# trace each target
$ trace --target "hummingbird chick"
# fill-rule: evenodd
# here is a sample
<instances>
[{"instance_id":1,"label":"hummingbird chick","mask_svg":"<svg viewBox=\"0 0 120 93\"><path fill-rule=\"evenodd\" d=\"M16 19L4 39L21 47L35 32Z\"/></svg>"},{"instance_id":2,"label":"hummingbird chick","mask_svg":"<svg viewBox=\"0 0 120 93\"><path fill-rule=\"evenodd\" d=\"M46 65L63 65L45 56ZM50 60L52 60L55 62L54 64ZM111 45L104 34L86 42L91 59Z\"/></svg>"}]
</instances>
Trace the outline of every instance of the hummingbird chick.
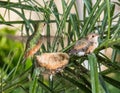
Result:
<instances>
[{"instance_id":1,"label":"hummingbird chick","mask_svg":"<svg viewBox=\"0 0 120 93\"><path fill-rule=\"evenodd\" d=\"M95 33L90 33L92 34L89 34L84 38L81 39L76 42L76 43L70 51L69 54L72 55L70 54L74 55L83 56L87 54L92 53L98 46L98 39L99 35Z\"/></svg>"}]
</instances>

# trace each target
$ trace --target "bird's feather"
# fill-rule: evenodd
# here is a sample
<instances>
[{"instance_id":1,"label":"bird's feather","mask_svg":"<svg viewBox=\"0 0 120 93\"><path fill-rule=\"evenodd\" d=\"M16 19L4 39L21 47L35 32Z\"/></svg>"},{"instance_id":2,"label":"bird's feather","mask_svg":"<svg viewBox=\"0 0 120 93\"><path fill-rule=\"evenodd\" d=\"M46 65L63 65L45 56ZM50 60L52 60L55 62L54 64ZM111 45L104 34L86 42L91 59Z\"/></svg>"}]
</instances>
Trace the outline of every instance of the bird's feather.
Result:
<instances>
[{"instance_id":1,"label":"bird's feather","mask_svg":"<svg viewBox=\"0 0 120 93\"><path fill-rule=\"evenodd\" d=\"M84 39L80 39L82 40L77 41L74 47L73 46L73 50L72 48L70 52L71 54L75 54L79 53L80 54L79 52L82 52L82 55L84 51L85 52L88 48L90 46L90 42L87 41L89 40Z\"/></svg>"}]
</instances>

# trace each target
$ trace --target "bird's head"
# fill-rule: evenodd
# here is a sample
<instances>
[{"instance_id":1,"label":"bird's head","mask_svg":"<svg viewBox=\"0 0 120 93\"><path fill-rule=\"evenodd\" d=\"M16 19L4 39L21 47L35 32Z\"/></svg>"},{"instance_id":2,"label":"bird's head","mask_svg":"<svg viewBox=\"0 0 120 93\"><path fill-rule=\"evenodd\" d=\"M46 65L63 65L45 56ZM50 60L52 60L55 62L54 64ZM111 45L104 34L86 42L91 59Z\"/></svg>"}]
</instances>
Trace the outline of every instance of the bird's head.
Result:
<instances>
[{"instance_id":1,"label":"bird's head","mask_svg":"<svg viewBox=\"0 0 120 93\"><path fill-rule=\"evenodd\" d=\"M99 35L95 33L91 33L89 34L88 34L86 38L90 41L93 42L97 42L98 40Z\"/></svg>"}]
</instances>

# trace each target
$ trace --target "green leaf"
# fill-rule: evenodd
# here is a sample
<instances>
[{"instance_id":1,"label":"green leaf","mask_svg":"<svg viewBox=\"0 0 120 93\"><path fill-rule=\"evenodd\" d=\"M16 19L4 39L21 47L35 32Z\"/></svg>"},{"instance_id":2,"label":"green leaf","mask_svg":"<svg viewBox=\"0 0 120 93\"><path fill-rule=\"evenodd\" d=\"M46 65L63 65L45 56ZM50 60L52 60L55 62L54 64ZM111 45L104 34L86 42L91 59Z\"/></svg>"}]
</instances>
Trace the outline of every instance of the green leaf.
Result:
<instances>
[{"instance_id":1,"label":"green leaf","mask_svg":"<svg viewBox=\"0 0 120 93\"><path fill-rule=\"evenodd\" d=\"M3 21L4 23L5 20L1 14L0 15L0 21Z\"/></svg>"},{"instance_id":2,"label":"green leaf","mask_svg":"<svg viewBox=\"0 0 120 93\"><path fill-rule=\"evenodd\" d=\"M107 76L103 75L104 80L108 82L110 84L120 89L120 81L115 80Z\"/></svg>"},{"instance_id":3,"label":"green leaf","mask_svg":"<svg viewBox=\"0 0 120 93\"><path fill-rule=\"evenodd\" d=\"M88 11L89 14L92 10L92 0L83 0L85 4Z\"/></svg>"},{"instance_id":4,"label":"green leaf","mask_svg":"<svg viewBox=\"0 0 120 93\"><path fill-rule=\"evenodd\" d=\"M107 36L108 40L110 37L110 30L111 22L110 9L110 0L106 0L107 8L108 20L107 19L108 23L108 36L107 34L108 38Z\"/></svg>"},{"instance_id":5,"label":"green leaf","mask_svg":"<svg viewBox=\"0 0 120 93\"><path fill-rule=\"evenodd\" d=\"M90 65L90 69L91 81L92 89L92 93L100 93L99 82L98 70L97 65L97 60L95 55L93 54L89 54L88 57L88 61Z\"/></svg>"},{"instance_id":6,"label":"green leaf","mask_svg":"<svg viewBox=\"0 0 120 93\"><path fill-rule=\"evenodd\" d=\"M91 93L91 90L81 83L80 83L76 80L72 78L71 77L66 75L62 75L62 77L66 80L67 80L76 86L79 87L79 88L87 93Z\"/></svg>"}]
</instances>

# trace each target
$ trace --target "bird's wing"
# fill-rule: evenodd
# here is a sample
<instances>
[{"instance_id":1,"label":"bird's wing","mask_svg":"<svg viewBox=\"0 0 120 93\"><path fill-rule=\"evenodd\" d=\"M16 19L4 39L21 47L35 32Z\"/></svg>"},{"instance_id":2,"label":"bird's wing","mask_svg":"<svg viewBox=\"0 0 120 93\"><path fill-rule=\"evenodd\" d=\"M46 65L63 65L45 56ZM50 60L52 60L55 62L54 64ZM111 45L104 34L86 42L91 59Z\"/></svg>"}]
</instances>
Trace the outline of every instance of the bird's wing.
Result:
<instances>
[{"instance_id":1,"label":"bird's wing","mask_svg":"<svg viewBox=\"0 0 120 93\"><path fill-rule=\"evenodd\" d=\"M86 48L89 44L89 42L87 40L83 39L78 41L77 41L74 47L74 49L79 50Z\"/></svg>"},{"instance_id":2,"label":"bird's wing","mask_svg":"<svg viewBox=\"0 0 120 93\"><path fill-rule=\"evenodd\" d=\"M85 52L88 48L90 44L86 39L82 39L78 41L77 41L75 45L71 51L69 52L72 53L78 53L80 51Z\"/></svg>"}]
</instances>

